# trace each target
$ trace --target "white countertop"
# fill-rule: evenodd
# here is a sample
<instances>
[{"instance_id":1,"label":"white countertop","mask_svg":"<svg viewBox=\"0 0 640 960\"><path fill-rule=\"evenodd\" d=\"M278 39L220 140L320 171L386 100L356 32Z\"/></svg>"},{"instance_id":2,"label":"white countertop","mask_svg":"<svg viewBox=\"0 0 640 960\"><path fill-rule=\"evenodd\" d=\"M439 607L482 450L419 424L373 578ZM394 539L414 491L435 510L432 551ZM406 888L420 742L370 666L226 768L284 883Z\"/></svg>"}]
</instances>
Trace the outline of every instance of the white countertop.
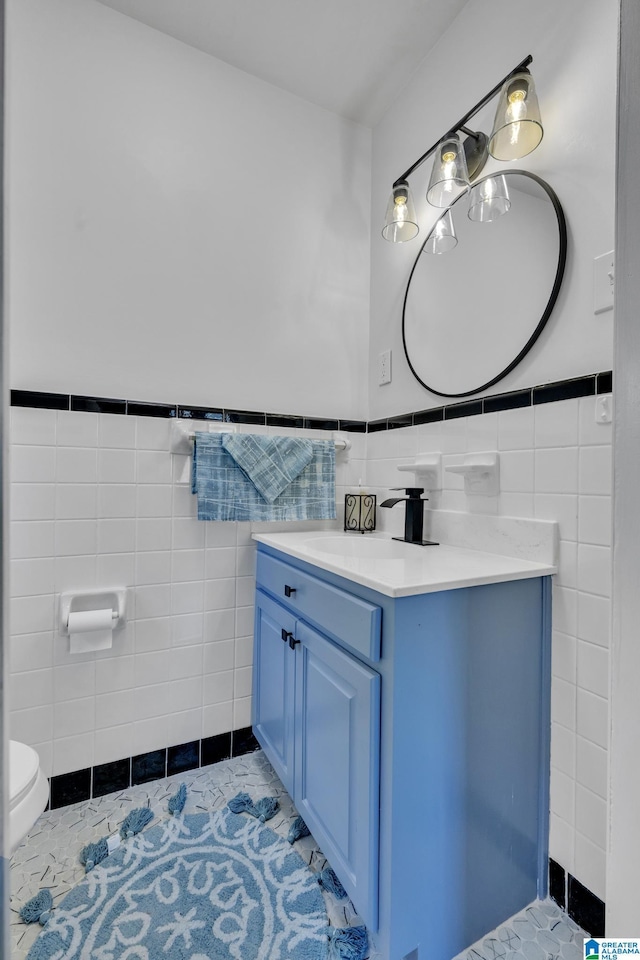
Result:
<instances>
[{"instance_id":1,"label":"white countertop","mask_svg":"<svg viewBox=\"0 0 640 960\"><path fill-rule=\"evenodd\" d=\"M397 597L549 575L557 572L557 567L551 564L451 545L422 546L396 541L384 535L345 533L334 531L317 532L255 533L253 539L272 548L391 597Z\"/></svg>"}]
</instances>

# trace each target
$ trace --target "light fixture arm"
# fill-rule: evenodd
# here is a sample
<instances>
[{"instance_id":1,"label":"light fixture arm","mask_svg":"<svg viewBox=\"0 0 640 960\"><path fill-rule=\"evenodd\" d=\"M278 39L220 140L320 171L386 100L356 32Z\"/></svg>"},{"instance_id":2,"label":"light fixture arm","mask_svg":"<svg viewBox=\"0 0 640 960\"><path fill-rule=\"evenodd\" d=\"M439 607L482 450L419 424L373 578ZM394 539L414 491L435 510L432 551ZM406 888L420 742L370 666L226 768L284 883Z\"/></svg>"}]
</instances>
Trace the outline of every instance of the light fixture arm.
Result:
<instances>
[{"instance_id":1,"label":"light fixture arm","mask_svg":"<svg viewBox=\"0 0 640 960\"><path fill-rule=\"evenodd\" d=\"M501 90L505 82L512 76L526 69L533 62L533 57L529 55L515 67L501 80L473 107L462 117L460 121L447 132L445 136L461 131L466 135L478 139L478 134L468 129L464 129L467 123ZM404 181L426 160L432 155L444 137L440 137L436 143L407 169L393 184L394 188Z\"/></svg>"}]
</instances>

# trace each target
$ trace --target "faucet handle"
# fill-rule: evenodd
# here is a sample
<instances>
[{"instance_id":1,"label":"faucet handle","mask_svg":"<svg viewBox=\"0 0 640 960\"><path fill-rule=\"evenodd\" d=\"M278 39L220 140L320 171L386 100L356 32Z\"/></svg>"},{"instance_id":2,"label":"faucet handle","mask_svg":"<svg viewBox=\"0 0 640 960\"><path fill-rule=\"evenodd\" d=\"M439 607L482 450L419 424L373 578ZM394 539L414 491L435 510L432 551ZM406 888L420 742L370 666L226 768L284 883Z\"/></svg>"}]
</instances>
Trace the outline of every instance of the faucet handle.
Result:
<instances>
[{"instance_id":1,"label":"faucet handle","mask_svg":"<svg viewBox=\"0 0 640 960\"><path fill-rule=\"evenodd\" d=\"M389 488L390 490L397 491L404 491L407 495L409 499L419 499L424 492L424 488Z\"/></svg>"}]
</instances>

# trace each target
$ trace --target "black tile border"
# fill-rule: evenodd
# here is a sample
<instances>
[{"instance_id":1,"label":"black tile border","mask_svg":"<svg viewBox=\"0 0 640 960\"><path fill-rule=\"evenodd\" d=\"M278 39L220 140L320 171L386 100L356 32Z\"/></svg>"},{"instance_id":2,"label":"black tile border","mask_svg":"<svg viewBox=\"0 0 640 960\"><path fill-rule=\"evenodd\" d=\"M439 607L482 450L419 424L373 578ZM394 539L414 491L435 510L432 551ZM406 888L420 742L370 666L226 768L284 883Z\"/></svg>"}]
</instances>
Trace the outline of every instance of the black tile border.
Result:
<instances>
[{"instance_id":1,"label":"black tile border","mask_svg":"<svg viewBox=\"0 0 640 960\"><path fill-rule=\"evenodd\" d=\"M50 809L57 809L64 806L102 796L106 794L209 765L229 758L242 756L260 749L250 726L238 730L160 749L50 778Z\"/></svg>"},{"instance_id":2,"label":"black tile border","mask_svg":"<svg viewBox=\"0 0 640 960\"><path fill-rule=\"evenodd\" d=\"M601 900L554 860L549 857L549 895L568 915L592 937L602 938L606 937L605 928L605 903Z\"/></svg>"},{"instance_id":3,"label":"black tile border","mask_svg":"<svg viewBox=\"0 0 640 960\"><path fill-rule=\"evenodd\" d=\"M612 392L613 371L603 371L594 374L562 380L484 397L370 421L314 417L233 409L148 402L20 390L11 390L11 406L44 409L69 410L166 418L175 418L280 427L361 433L371 433L519 408L534 405L608 393Z\"/></svg>"}]
</instances>

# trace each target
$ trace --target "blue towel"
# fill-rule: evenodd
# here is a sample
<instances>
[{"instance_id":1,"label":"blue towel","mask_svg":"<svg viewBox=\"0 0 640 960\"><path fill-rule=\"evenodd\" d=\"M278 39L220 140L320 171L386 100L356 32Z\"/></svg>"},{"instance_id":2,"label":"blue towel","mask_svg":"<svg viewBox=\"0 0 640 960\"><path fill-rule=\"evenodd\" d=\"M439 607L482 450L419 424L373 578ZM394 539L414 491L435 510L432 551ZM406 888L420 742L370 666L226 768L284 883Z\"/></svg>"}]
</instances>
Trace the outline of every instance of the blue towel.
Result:
<instances>
[{"instance_id":1,"label":"blue towel","mask_svg":"<svg viewBox=\"0 0 640 960\"><path fill-rule=\"evenodd\" d=\"M228 434L223 437L222 446L232 457L253 483L266 502L272 503L299 474L313 458L314 452L311 442L306 439L282 436L272 437L264 435L240 434Z\"/></svg>"},{"instance_id":2,"label":"blue towel","mask_svg":"<svg viewBox=\"0 0 640 960\"><path fill-rule=\"evenodd\" d=\"M335 489L335 446L333 441L310 440L313 454L312 459L272 503L267 503L230 454L224 449L223 441L230 434L202 433L196 431L192 471L192 491L198 497L198 519L224 521L275 521L332 519L336 518Z\"/></svg>"}]
</instances>

